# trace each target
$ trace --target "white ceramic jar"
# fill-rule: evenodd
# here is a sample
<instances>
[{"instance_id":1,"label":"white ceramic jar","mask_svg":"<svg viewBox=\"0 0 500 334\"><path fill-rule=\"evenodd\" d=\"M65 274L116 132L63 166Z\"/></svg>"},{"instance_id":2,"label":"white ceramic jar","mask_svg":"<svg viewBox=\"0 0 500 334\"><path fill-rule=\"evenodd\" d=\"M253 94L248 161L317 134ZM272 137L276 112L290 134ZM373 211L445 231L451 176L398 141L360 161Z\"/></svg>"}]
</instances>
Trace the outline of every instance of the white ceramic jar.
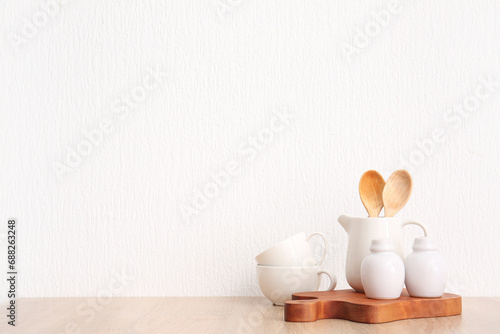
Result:
<instances>
[{"instance_id":1,"label":"white ceramic jar","mask_svg":"<svg viewBox=\"0 0 500 334\"><path fill-rule=\"evenodd\" d=\"M361 267L361 279L365 294L368 298L377 299L396 299L400 297L402 292L405 276L405 272L403 260L394 252L395 248L393 240L386 238L372 240L370 247L371 254L367 255L362 262Z\"/></svg>"},{"instance_id":2,"label":"white ceramic jar","mask_svg":"<svg viewBox=\"0 0 500 334\"><path fill-rule=\"evenodd\" d=\"M422 228L425 235L428 236L428 230L426 226L418 222L397 217L357 217L346 215L341 215L338 219L338 221L348 234L348 245L346 261L346 278L349 285L358 292L364 292L360 272L362 260L371 253L369 249L372 240L379 238L390 238L394 243L395 249L395 253L404 259L402 239L402 230L404 226L411 225L416 225Z\"/></svg>"},{"instance_id":3,"label":"white ceramic jar","mask_svg":"<svg viewBox=\"0 0 500 334\"><path fill-rule=\"evenodd\" d=\"M445 260L442 255L437 252L437 246L431 238L427 237L421 237L415 239L413 246L413 252L406 258L405 263L406 278L405 281L407 290L410 296L417 297L428 297L426 298L441 297L445 289L447 277L447 265Z\"/></svg>"}]
</instances>

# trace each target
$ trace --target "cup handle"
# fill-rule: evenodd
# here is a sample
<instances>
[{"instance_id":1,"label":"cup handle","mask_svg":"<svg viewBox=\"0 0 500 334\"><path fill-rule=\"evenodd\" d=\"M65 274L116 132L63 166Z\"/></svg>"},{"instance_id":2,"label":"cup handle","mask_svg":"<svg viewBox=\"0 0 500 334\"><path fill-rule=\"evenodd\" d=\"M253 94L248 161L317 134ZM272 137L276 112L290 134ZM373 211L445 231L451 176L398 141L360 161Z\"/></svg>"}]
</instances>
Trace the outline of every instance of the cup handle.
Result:
<instances>
[{"instance_id":1,"label":"cup handle","mask_svg":"<svg viewBox=\"0 0 500 334\"><path fill-rule=\"evenodd\" d=\"M407 225L416 225L422 228L423 232L424 232L424 236L426 236L427 237L429 233L427 227L423 224L419 222L410 220L406 221L404 221L401 226L403 227Z\"/></svg>"},{"instance_id":2,"label":"cup handle","mask_svg":"<svg viewBox=\"0 0 500 334\"><path fill-rule=\"evenodd\" d=\"M323 239L324 245L324 251L322 256L317 265L320 266L321 266L327 254L327 250L328 244L325 237L322 233L316 232L314 233L313 233L306 238L306 241L309 241L313 236L318 235Z\"/></svg>"},{"instance_id":3,"label":"cup handle","mask_svg":"<svg viewBox=\"0 0 500 334\"><path fill-rule=\"evenodd\" d=\"M324 274L329 277L330 281L330 283L329 287L325 290L323 291L327 291L334 290L337 284L337 280L336 276L332 273L328 271L324 270L319 270L317 273L319 277L322 274Z\"/></svg>"}]
</instances>

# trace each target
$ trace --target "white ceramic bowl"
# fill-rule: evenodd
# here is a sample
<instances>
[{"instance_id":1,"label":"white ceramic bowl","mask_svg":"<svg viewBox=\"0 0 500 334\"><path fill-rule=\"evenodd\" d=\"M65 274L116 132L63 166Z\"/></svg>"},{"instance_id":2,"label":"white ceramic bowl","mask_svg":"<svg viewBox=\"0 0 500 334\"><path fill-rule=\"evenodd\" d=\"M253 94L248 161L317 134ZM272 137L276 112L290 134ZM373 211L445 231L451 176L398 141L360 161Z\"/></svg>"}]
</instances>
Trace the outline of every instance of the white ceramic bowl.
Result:
<instances>
[{"instance_id":1,"label":"white ceramic bowl","mask_svg":"<svg viewBox=\"0 0 500 334\"><path fill-rule=\"evenodd\" d=\"M307 236L303 233L300 233L280 242L272 247L266 250L255 257L257 264L261 265L289 267L294 266L310 266L321 265L327 253L328 245L323 234L316 232ZM313 250L309 242L309 240L316 235L320 236L323 240L323 253L321 259L318 260L314 258Z\"/></svg>"},{"instance_id":2,"label":"white ceramic bowl","mask_svg":"<svg viewBox=\"0 0 500 334\"><path fill-rule=\"evenodd\" d=\"M335 275L328 271L324 270L319 266L301 267L287 267L267 266L257 265L257 276L262 293L275 305L284 305L284 301L291 300L293 293L302 292L318 291L321 280L320 274L326 274L330 279L330 284L326 291L333 290L337 284L337 280Z\"/></svg>"}]
</instances>

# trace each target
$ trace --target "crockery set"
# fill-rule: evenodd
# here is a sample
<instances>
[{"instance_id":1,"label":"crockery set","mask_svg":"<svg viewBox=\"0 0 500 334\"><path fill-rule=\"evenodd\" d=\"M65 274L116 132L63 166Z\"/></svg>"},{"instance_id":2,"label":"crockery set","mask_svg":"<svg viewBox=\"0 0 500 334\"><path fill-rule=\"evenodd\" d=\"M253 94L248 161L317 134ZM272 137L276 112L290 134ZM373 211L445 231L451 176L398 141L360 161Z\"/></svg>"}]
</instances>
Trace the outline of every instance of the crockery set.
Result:
<instances>
[{"instance_id":1,"label":"crockery set","mask_svg":"<svg viewBox=\"0 0 500 334\"><path fill-rule=\"evenodd\" d=\"M299 233L279 243L256 256L257 266L257 275L260 287L264 295L276 305L284 305L285 301L291 299L291 294L300 291L318 291L320 284L320 275L324 274L329 277L330 283L327 290L333 290L337 282L336 276L330 272L322 269L321 266L327 254L327 250L328 246L324 235L320 233L314 233L308 236L303 233ZM324 250L320 260L315 259L312 248L308 241L315 235L319 236L323 239L324 245Z\"/></svg>"},{"instance_id":2,"label":"crockery set","mask_svg":"<svg viewBox=\"0 0 500 334\"><path fill-rule=\"evenodd\" d=\"M370 217L339 216L338 221L348 234L348 246L346 264L346 278L349 285L357 292L371 300L396 300L400 298L405 284L410 297L437 298L443 296L447 278L446 263L443 257L438 253L436 244L428 235L428 228L420 222L394 217L408 202L412 189L412 178L406 170L398 170L393 173L386 182L377 171L368 171L362 175L359 185L360 197ZM320 274L325 274L331 279L327 291L334 289L337 283L336 276L320 267L327 253L327 241L321 233L314 233L308 236L300 233L279 243L256 256L258 281L263 294L276 305L283 305L297 293L318 291L320 284ZM416 238L413 245L413 252L405 259L402 246L401 231L403 227L411 224L419 226L424 231L424 237ZM320 260L315 260L309 240L315 235L322 236L324 243L324 251ZM383 207L386 217L378 217ZM323 294L332 295L332 291ZM337 293L343 293L348 291L342 290Z\"/></svg>"}]
</instances>

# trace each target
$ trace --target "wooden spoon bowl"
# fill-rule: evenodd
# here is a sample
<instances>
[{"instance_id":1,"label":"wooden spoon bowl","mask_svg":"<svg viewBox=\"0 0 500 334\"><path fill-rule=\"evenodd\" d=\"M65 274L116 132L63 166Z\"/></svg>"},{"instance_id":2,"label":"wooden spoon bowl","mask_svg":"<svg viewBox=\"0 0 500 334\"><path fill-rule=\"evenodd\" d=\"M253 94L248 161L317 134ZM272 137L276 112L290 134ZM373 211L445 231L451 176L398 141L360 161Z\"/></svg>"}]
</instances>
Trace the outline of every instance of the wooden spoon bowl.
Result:
<instances>
[{"instance_id":1,"label":"wooden spoon bowl","mask_svg":"<svg viewBox=\"0 0 500 334\"><path fill-rule=\"evenodd\" d=\"M363 174L360 180L359 185L359 189L360 197L370 217L378 217L380 212L384 206L383 197L383 193L385 182L383 178L377 171L373 170L369 170Z\"/></svg>"},{"instance_id":2,"label":"wooden spoon bowl","mask_svg":"<svg viewBox=\"0 0 500 334\"><path fill-rule=\"evenodd\" d=\"M397 170L390 176L385 185L383 192L383 203L385 210L385 217L392 217L405 206L409 199L411 195L412 191L412 180L410 174L405 170Z\"/></svg>"}]
</instances>

